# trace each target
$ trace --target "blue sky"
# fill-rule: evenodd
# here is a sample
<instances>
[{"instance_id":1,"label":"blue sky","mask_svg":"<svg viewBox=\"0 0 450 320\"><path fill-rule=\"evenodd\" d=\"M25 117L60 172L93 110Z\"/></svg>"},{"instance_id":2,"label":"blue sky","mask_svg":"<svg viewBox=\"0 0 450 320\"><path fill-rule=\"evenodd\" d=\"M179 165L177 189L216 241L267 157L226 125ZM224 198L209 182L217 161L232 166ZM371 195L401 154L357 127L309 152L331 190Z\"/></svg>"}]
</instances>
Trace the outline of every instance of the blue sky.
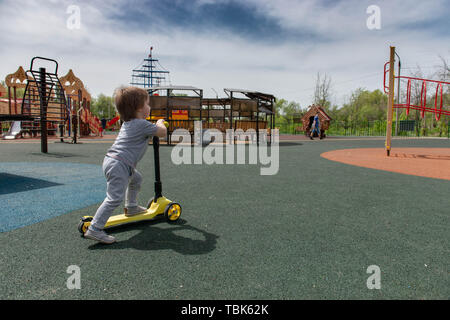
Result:
<instances>
[{"instance_id":1,"label":"blue sky","mask_svg":"<svg viewBox=\"0 0 450 320\"><path fill-rule=\"evenodd\" d=\"M131 70L137 66L146 55L150 46L154 46L154 54L165 68L171 71L170 81L175 85L190 85L203 88L205 96L224 95L223 88L242 88L271 93L280 98L298 102L303 108L311 104L316 73L320 72L332 78L333 103L343 104L355 88L381 89L383 64L388 58L390 45L396 46L406 73L416 71L418 64L428 77L440 63L439 55L450 62L450 0L365 1L361 0L332 1L328 0L276 0L191 0L187 1L65 0L0 0L0 79L13 72L21 65L27 68L32 57L40 55L57 59L60 63L61 75L72 69L83 81L93 96L103 93L111 96L115 87L131 82ZM366 11L370 5L378 5L381 15L381 30L369 30L365 24L369 16ZM71 4L80 7L80 29L67 29L67 9Z\"/></svg>"}]
</instances>

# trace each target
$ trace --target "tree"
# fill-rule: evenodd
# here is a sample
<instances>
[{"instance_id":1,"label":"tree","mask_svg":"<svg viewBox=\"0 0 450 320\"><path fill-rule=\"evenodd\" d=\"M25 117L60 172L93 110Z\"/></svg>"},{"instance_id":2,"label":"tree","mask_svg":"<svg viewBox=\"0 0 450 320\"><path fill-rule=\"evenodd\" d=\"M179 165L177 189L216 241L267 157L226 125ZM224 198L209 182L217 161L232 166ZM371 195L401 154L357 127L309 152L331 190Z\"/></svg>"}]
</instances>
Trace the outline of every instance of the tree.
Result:
<instances>
[{"instance_id":1,"label":"tree","mask_svg":"<svg viewBox=\"0 0 450 320\"><path fill-rule=\"evenodd\" d=\"M287 100L283 99L278 99L275 106L276 110L276 115L277 117L282 118L286 121L290 121L292 118L294 114L302 113L302 110L299 103L293 101L289 102Z\"/></svg>"},{"instance_id":2,"label":"tree","mask_svg":"<svg viewBox=\"0 0 450 320\"><path fill-rule=\"evenodd\" d=\"M278 127L279 125L283 131L291 132L293 122L292 122L294 114L301 114L303 113L299 103L293 101L289 102L284 99L277 99L275 106L275 121Z\"/></svg>"},{"instance_id":3,"label":"tree","mask_svg":"<svg viewBox=\"0 0 450 320\"><path fill-rule=\"evenodd\" d=\"M437 70L438 79L444 81L449 81L450 79L450 67L446 60L441 56L438 57L442 60L442 64L443 65L439 66L438 72Z\"/></svg>"},{"instance_id":4,"label":"tree","mask_svg":"<svg viewBox=\"0 0 450 320\"><path fill-rule=\"evenodd\" d=\"M348 103L345 103L343 107L339 109L335 106L331 109L330 115L334 120L349 121L354 121L361 122L386 119L387 97L379 90L369 91L362 88L358 88L352 93Z\"/></svg>"},{"instance_id":5,"label":"tree","mask_svg":"<svg viewBox=\"0 0 450 320\"><path fill-rule=\"evenodd\" d=\"M317 105L322 106L327 112L331 106L331 101L330 103L331 95L331 78L326 74L322 77L319 71L317 74L314 94L314 98L313 100L315 105Z\"/></svg>"},{"instance_id":6,"label":"tree","mask_svg":"<svg viewBox=\"0 0 450 320\"><path fill-rule=\"evenodd\" d=\"M104 118L110 119L115 117L116 111L112 97L104 95L105 94L100 94L97 98L93 99L91 105L91 112L96 115L99 119Z\"/></svg>"}]
</instances>

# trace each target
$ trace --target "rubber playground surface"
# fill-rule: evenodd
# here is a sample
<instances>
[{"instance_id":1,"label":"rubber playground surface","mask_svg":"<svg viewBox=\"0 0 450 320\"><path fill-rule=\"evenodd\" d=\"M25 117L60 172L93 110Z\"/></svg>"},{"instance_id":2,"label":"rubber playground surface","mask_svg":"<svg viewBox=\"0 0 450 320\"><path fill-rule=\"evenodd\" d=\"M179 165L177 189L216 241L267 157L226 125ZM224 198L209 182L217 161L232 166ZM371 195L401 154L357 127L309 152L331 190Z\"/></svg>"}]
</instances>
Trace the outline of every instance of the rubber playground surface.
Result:
<instances>
[{"instance_id":1,"label":"rubber playground surface","mask_svg":"<svg viewBox=\"0 0 450 320\"><path fill-rule=\"evenodd\" d=\"M292 140L296 137L282 137L279 149L279 172L272 176L260 176L260 165L175 165L169 160L173 147L161 146L161 174L164 196L182 204L183 212L178 224L147 222L120 227L109 231L119 241L112 245L101 245L80 236L77 225L81 216L93 215L104 197L106 183L100 170L104 155L113 140L89 140L77 145L49 142L47 155L41 154L39 142L0 142L0 244L0 299L322 299L446 299L450 297L449 259L450 221L450 180L438 176L433 178L371 166L356 165L325 159L324 154L338 150L383 149L384 139L358 139ZM399 158L412 159L406 148L420 149L425 157L419 157L420 168L439 161L438 172L449 172L449 139L393 139L392 153L407 155ZM153 152L151 146L137 168L145 177L139 199L142 206L153 196ZM67 289L68 267L74 265L80 267L81 289ZM368 289L367 280L371 275L366 269L374 264L381 269L381 289Z\"/></svg>"}]
</instances>

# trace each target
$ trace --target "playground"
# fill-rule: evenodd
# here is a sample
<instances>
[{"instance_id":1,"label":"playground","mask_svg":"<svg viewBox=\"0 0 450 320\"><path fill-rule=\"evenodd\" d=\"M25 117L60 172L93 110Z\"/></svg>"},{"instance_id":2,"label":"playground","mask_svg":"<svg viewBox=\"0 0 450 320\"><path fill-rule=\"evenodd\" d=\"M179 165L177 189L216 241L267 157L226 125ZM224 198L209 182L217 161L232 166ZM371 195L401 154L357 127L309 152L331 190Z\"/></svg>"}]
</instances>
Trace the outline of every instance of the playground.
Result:
<instances>
[{"instance_id":1,"label":"playground","mask_svg":"<svg viewBox=\"0 0 450 320\"><path fill-rule=\"evenodd\" d=\"M448 214L450 181L361 167L328 160L320 155L334 150L368 148L383 149L383 139L331 139L318 142L305 140L285 140L281 138L280 145L280 170L276 176L259 176L259 167L242 165L174 165L169 160L172 147L161 146L163 189L167 195L180 201L184 208L179 224L143 223L123 227L110 231L119 241L107 247L80 237L76 227L81 216L94 214L104 195L105 188L101 170L102 159L111 141L71 144L49 143L50 153L42 154L38 143L2 143L1 163L2 181L7 177L8 184L2 184L1 201L2 231L0 235L2 260L0 290L2 299L377 299L448 299ZM153 195L153 156L150 150L138 166L145 179L139 199L143 204ZM397 148L448 148L448 139L393 139ZM366 268L375 264L381 268L381 290L368 290ZM70 290L65 286L69 275L66 271L70 265L79 265L81 272L81 290Z\"/></svg>"},{"instance_id":2,"label":"playground","mask_svg":"<svg viewBox=\"0 0 450 320\"><path fill-rule=\"evenodd\" d=\"M274 120L274 95L241 89L224 89L230 95L225 99L204 98L201 89L193 87L160 87L150 90L152 111L148 120L167 119L169 135L179 128L192 135L195 120L201 119L203 129L254 131L257 142L266 137L279 153L279 170L273 175L260 175L260 165L238 164L174 164L170 157L174 148L169 137L160 148L161 174L164 194L182 204L184 214L174 223L147 221L116 227L108 231L117 238L116 244L104 245L83 238L76 228L82 216L93 216L105 196L106 187L101 162L117 135L101 133L99 120L89 110L90 96L72 72L61 78L57 77L58 64L52 69L33 68L26 74L20 70L12 76L19 80L8 83L9 96L2 119L30 125L39 137L19 138L12 125L7 136L15 137L0 141L0 214L1 270L0 299L162 299L166 300L207 299L448 299L450 293L448 271L450 156L448 138L412 138L392 136L392 110L402 108L434 113L437 118L448 113L448 107L440 103L445 82L437 82L433 108L427 108L425 88L419 106L408 99L408 84L404 103L394 100L393 48L389 69L385 68L385 91L389 96L386 137L328 137L311 141L307 135L281 135L278 142ZM144 179L138 201L143 206L154 194L154 154L150 148L137 166ZM307 133L311 128L311 117L318 112L322 122L331 120L320 107L315 106L299 120ZM370 265L380 268L379 289L369 287ZM67 285L74 266L80 269L80 287L75 289ZM173 90L187 90L195 95L175 96ZM21 101L13 92L20 88L25 89ZM200 149L227 147L213 143ZM432 81L425 79L405 79L425 83ZM118 125L117 118L106 125ZM116 213L124 212L121 205ZM250 146L243 146L250 153Z\"/></svg>"}]
</instances>

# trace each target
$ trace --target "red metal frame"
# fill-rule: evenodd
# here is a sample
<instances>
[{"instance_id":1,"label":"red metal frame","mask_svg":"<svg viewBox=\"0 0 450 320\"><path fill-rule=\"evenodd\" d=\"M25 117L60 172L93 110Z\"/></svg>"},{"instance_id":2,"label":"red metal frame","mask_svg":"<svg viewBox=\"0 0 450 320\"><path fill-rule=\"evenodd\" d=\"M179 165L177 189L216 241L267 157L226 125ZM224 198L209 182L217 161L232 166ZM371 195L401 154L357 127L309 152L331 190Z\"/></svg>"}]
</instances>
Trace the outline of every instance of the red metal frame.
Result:
<instances>
[{"instance_id":1,"label":"red metal frame","mask_svg":"<svg viewBox=\"0 0 450 320\"><path fill-rule=\"evenodd\" d=\"M423 118L426 112L430 112L435 114L436 121L439 121L442 115L446 115L450 116L450 110L443 109L443 89L444 85L450 85L450 82L441 81L418 78L413 77L401 76L398 77L394 76L396 80L397 79L403 79L407 80L406 103L400 104L394 104L394 108L405 108L408 116L410 109L417 110L421 111L421 115ZM422 83L420 101L420 106L411 104L411 87L412 81L421 81ZM427 83L431 83L436 84L435 101L434 108L426 106L427 96ZM384 66L384 76L383 83L384 91L387 95L389 87L386 84L386 76L389 72L388 61ZM439 101L439 109L438 106L438 99Z\"/></svg>"}]
</instances>

